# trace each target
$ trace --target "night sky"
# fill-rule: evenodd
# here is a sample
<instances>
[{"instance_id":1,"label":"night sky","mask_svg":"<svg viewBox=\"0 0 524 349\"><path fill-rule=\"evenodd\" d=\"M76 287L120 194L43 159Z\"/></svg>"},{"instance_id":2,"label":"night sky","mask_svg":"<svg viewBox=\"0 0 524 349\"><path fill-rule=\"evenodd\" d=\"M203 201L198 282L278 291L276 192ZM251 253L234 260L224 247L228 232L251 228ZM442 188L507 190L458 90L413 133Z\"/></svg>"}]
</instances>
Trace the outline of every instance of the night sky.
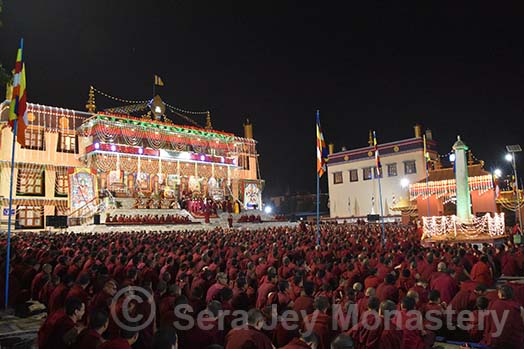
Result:
<instances>
[{"instance_id":1,"label":"night sky","mask_svg":"<svg viewBox=\"0 0 524 349\"><path fill-rule=\"evenodd\" d=\"M417 2L419 6L400 6L404 1L388 5L373 1L316 3L283 1L138 1L4 0L0 38L0 62L9 69L13 66L19 38L24 36L29 102L84 110L89 84L118 97L143 100L151 97L153 74L160 74L165 84L160 96L167 102L189 110L211 110L214 128L243 135L242 123L248 115L252 120L260 154L261 174L266 181L266 194L315 190L315 110L320 109L325 138L339 149L343 145L351 148L367 146L368 129L376 129L379 143L412 137L414 124L418 122L431 129L442 153L447 153L459 133L479 159L485 159L488 171L498 165L507 173L510 169L503 159L506 144L524 143L524 7L503 7L497 2L490 2L488 7L470 7L459 2ZM97 105L101 108L116 105L98 96ZM520 156L520 169L523 175L524 155Z\"/></svg>"}]
</instances>

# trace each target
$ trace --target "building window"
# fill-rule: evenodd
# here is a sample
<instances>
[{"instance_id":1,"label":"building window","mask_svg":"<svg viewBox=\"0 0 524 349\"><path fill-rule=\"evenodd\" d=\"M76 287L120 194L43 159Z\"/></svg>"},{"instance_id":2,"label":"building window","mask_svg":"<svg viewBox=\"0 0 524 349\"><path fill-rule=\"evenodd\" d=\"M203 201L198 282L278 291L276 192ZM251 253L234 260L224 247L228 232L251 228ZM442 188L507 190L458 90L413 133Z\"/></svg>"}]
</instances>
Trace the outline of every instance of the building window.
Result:
<instances>
[{"instance_id":1,"label":"building window","mask_svg":"<svg viewBox=\"0 0 524 349\"><path fill-rule=\"evenodd\" d=\"M395 163L391 163L393 164L387 164L387 167L388 177L393 177L397 176L397 164Z\"/></svg>"},{"instance_id":2,"label":"building window","mask_svg":"<svg viewBox=\"0 0 524 349\"><path fill-rule=\"evenodd\" d=\"M334 184L339 184L343 183L343 173L341 172L335 172L334 174L333 172L334 180Z\"/></svg>"},{"instance_id":3,"label":"building window","mask_svg":"<svg viewBox=\"0 0 524 349\"><path fill-rule=\"evenodd\" d=\"M59 152L72 153L78 153L77 150L77 141L76 136L75 134L65 133L59 133L59 140L57 146L57 151Z\"/></svg>"},{"instance_id":4,"label":"building window","mask_svg":"<svg viewBox=\"0 0 524 349\"><path fill-rule=\"evenodd\" d=\"M26 195L41 196L45 196L45 191L44 185L45 171L36 169L31 170L23 169L19 169L17 179L17 195Z\"/></svg>"},{"instance_id":5,"label":"building window","mask_svg":"<svg viewBox=\"0 0 524 349\"><path fill-rule=\"evenodd\" d=\"M416 164L415 160L410 160L412 161L405 161L404 164L404 170L405 174L415 174L416 172Z\"/></svg>"},{"instance_id":6,"label":"building window","mask_svg":"<svg viewBox=\"0 0 524 349\"><path fill-rule=\"evenodd\" d=\"M40 150L45 150L44 129L28 128L25 131L25 145L23 148L27 149Z\"/></svg>"},{"instance_id":7,"label":"building window","mask_svg":"<svg viewBox=\"0 0 524 349\"><path fill-rule=\"evenodd\" d=\"M43 206L17 206L17 224L19 228L43 228Z\"/></svg>"},{"instance_id":8,"label":"building window","mask_svg":"<svg viewBox=\"0 0 524 349\"><path fill-rule=\"evenodd\" d=\"M371 180L373 177L373 171L372 173L373 167L366 167L368 168L363 168L363 180Z\"/></svg>"},{"instance_id":9,"label":"building window","mask_svg":"<svg viewBox=\"0 0 524 349\"><path fill-rule=\"evenodd\" d=\"M358 170L356 169L354 169L349 171L350 177L350 182L357 182L358 180Z\"/></svg>"},{"instance_id":10,"label":"building window","mask_svg":"<svg viewBox=\"0 0 524 349\"><path fill-rule=\"evenodd\" d=\"M56 172L55 185L55 196L60 197L64 197L68 195L69 187L68 175L67 172Z\"/></svg>"}]
</instances>

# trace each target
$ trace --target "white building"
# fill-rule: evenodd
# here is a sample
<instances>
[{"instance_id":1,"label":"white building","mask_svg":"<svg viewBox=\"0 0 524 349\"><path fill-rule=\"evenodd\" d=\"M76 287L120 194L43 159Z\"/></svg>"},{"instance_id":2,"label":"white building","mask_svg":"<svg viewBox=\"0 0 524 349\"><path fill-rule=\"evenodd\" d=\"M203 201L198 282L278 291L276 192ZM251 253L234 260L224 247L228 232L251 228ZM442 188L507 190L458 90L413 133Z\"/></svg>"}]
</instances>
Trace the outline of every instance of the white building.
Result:
<instances>
[{"instance_id":1,"label":"white building","mask_svg":"<svg viewBox=\"0 0 524 349\"><path fill-rule=\"evenodd\" d=\"M360 217L370 214L380 214L379 185L376 173L374 147L370 146L329 154L329 160L327 164L328 172L328 182L331 218ZM417 182L425 177L424 145L420 125L415 125L415 137L387 143L378 144L379 153L382 166L380 183L381 182L384 216L400 214L389 209L396 205L400 200L409 198L409 184ZM431 131L426 131L428 152L432 160L439 156L436 149L436 142L432 140Z\"/></svg>"}]
</instances>

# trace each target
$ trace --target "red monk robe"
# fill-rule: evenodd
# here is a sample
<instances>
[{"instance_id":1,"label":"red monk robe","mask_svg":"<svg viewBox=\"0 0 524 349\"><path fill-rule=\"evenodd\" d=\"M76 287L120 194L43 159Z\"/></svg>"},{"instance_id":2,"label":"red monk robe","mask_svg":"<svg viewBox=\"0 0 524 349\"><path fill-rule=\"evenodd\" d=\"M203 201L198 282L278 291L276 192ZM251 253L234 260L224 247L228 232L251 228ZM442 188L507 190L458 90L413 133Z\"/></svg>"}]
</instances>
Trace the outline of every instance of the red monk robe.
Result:
<instances>
[{"instance_id":1,"label":"red monk robe","mask_svg":"<svg viewBox=\"0 0 524 349\"><path fill-rule=\"evenodd\" d=\"M311 330L318 336L319 342L318 349L329 349L332 337L331 324L332 324L331 317L327 314L319 310L315 310L312 314L308 315L303 321L303 329L307 330ZM312 326L309 328L306 326Z\"/></svg>"},{"instance_id":2,"label":"red monk robe","mask_svg":"<svg viewBox=\"0 0 524 349\"><path fill-rule=\"evenodd\" d=\"M102 344L98 349L132 349L132 347L127 339L120 338L117 338L110 340Z\"/></svg>"},{"instance_id":3,"label":"red monk robe","mask_svg":"<svg viewBox=\"0 0 524 349\"><path fill-rule=\"evenodd\" d=\"M290 343L284 346L279 348L280 349L311 349L311 348L307 343L303 341L298 338L295 338L291 340Z\"/></svg>"},{"instance_id":4,"label":"red monk robe","mask_svg":"<svg viewBox=\"0 0 524 349\"><path fill-rule=\"evenodd\" d=\"M347 333L353 340L355 344L355 349L379 349L379 341L383 331L383 325L381 320L377 312L374 312L367 312L362 316L362 320L357 324L350 329Z\"/></svg>"},{"instance_id":5,"label":"red monk robe","mask_svg":"<svg viewBox=\"0 0 524 349\"><path fill-rule=\"evenodd\" d=\"M378 349L393 349L402 348L402 344L403 336L402 331L395 328L395 326L391 320L387 320L382 317L382 321L390 321L389 327L385 327L380 336Z\"/></svg>"},{"instance_id":6,"label":"red monk robe","mask_svg":"<svg viewBox=\"0 0 524 349\"><path fill-rule=\"evenodd\" d=\"M103 339L101 335L97 331L93 329L84 329L79 335L75 345L75 349L94 349L99 347L103 343Z\"/></svg>"},{"instance_id":7,"label":"red monk robe","mask_svg":"<svg viewBox=\"0 0 524 349\"><path fill-rule=\"evenodd\" d=\"M474 265L471 271L471 280L479 284L485 285L486 287L490 287L493 283L493 278L491 269L485 261L484 255L481 260Z\"/></svg>"},{"instance_id":8,"label":"red monk robe","mask_svg":"<svg viewBox=\"0 0 524 349\"><path fill-rule=\"evenodd\" d=\"M401 348L406 349L426 349L423 337L423 332L421 331L422 325L422 318L418 312L413 313L413 312L408 313L405 309L400 311L397 317L393 320L397 327L403 331L403 337L402 344Z\"/></svg>"},{"instance_id":9,"label":"red monk robe","mask_svg":"<svg viewBox=\"0 0 524 349\"><path fill-rule=\"evenodd\" d=\"M441 300L447 304L449 304L457 292L458 291L458 287L455 280L448 274L444 274L433 280L431 284L431 288L435 290L439 291Z\"/></svg>"},{"instance_id":10,"label":"red monk robe","mask_svg":"<svg viewBox=\"0 0 524 349\"><path fill-rule=\"evenodd\" d=\"M272 344L270 340L265 334L261 332L251 325L247 325L247 328L236 328L231 330L227 335L225 341L226 344L225 349L238 349L242 348L263 349L271 349L273 348Z\"/></svg>"},{"instance_id":11,"label":"red monk robe","mask_svg":"<svg viewBox=\"0 0 524 349\"><path fill-rule=\"evenodd\" d=\"M49 299L48 304L49 312L52 313L63 307L66 299L66 297L69 291L69 288L64 283L60 283L53 291L50 296Z\"/></svg>"},{"instance_id":12,"label":"red monk robe","mask_svg":"<svg viewBox=\"0 0 524 349\"><path fill-rule=\"evenodd\" d=\"M455 296L449 304L450 307L457 313L464 310L469 310L471 311L475 309L475 304L477 296L474 291L470 290L460 290Z\"/></svg>"},{"instance_id":13,"label":"red monk robe","mask_svg":"<svg viewBox=\"0 0 524 349\"><path fill-rule=\"evenodd\" d=\"M481 343L496 349L520 348L524 348L524 324L521 315L521 309L520 305L511 299L504 300L500 299L494 301L490 304L488 309L493 314L486 319L486 326L483 339ZM499 336L496 336L498 328L493 320L495 313L499 320L504 319L503 315L507 314L507 319L501 328L502 331Z\"/></svg>"},{"instance_id":14,"label":"red monk robe","mask_svg":"<svg viewBox=\"0 0 524 349\"><path fill-rule=\"evenodd\" d=\"M69 316L64 313L62 317L58 319L52 328L50 329L46 344L48 344L48 348L53 349L65 349L74 347L74 343L76 342L77 335L76 337L75 323Z\"/></svg>"}]
</instances>

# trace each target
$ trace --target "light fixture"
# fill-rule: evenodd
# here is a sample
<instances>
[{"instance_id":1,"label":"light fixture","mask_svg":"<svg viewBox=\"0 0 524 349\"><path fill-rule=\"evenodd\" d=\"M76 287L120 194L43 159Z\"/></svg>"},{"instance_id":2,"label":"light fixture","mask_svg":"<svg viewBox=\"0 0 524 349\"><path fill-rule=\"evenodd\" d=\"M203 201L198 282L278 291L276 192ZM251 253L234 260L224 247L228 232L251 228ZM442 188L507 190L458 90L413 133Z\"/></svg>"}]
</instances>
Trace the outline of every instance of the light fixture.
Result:
<instances>
[{"instance_id":1,"label":"light fixture","mask_svg":"<svg viewBox=\"0 0 524 349\"><path fill-rule=\"evenodd\" d=\"M268 205L266 205L264 209L264 212L267 214L271 214L272 210L272 207Z\"/></svg>"},{"instance_id":2,"label":"light fixture","mask_svg":"<svg viewBox=\"0 0 524 349\"><path fill-rule=\"evenodd\" d=\"M455 153L451 153L449 156L449 161L454 162L456 158Z\"/></svg>"},{"instance_id":3,"label":"light fixture","mask_svg":"<svg viewBox=\"0 0 524 349\"><path fill-rule=\"evenodd\" d=\"M494 174L495 178L500 178L502 176L502 172L501 169L498 168L494 170Z\"/></svg>"},{"instance_id":4,"label":"light fixture","mask_svg":"<svg viewBox=\"0 0 524 349\"><path fill-rule=\"evenodd\" d=\"M143 148L139 147L141 148L138 148L138 152L139 154L143 154L143 150L144 152Z\"/></svg>"},{"instance_id":5,"label":"light fixture","mask_svg":"<svg viewBox=\"0 0 524 349\"><path fill-rule=\"evenodd\" d=\"M205 161L206 159L205 155L201 155L200 158L201 161Z\"/></svg>"},{"instance_id":6,"label":"light fixture","mask_svg":"<svg viewBox=\"0 0 524 349\"><path fill-rule=\"evenodd\" d=\"M406 188L408 187L410 183L409 179L405 178L403 178L400 180L400 184L402 188Z\"/></svg>"},{"instance_id":7,"label":"light fixture","mask_svg":"<svg viewBox=\"0 0 524 349\"><path fill-rule=\"evenodd\" d=\"M507 153L505 156L506 161L511 162L513 159L513 155L511 153Z\"/></svg>"},{"instance_id":8,"label":"light fixture","mask_svg":"<svg viewBox=\"0 0 524 349\"><path fill-rule=\"evenodd\" d=\"M112 144L110 148L112 152L113 151L116 151L116 145Z\"/></svg>"},{"instance_id":9,"label":"light fixture","mask_svg":"<svg viewBox=\"0 0 524 349\"><path fill-rule=\"evenodd\" d=\"M94 145L95 149L97 149L97 151L100 147L100 143L98 142L97 141Z\"/></svg>"}]
</instances>

